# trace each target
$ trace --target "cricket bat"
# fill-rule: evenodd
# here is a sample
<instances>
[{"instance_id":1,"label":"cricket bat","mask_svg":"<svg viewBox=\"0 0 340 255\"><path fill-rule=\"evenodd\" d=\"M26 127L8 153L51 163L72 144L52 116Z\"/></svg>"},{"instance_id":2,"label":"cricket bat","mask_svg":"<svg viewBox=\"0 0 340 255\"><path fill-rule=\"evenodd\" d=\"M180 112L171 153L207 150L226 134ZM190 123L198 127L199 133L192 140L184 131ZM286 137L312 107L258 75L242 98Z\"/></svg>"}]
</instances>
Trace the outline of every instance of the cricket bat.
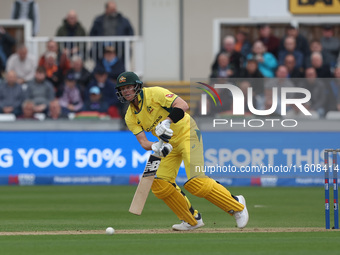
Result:
<instances>
[{"instance_id":1,"label":"cricket bat","mask_svg":"<svg viewBox=\"0 0 340 255\"><path fill-rule=\"evenodd\" d=\"M133 214L140 215L141 215L145 204L152 185L161 160L161 158L153 154L154 155L150 155L143 173L137 188L130 206L129 212Z\"/></svg>"}]
</instances>

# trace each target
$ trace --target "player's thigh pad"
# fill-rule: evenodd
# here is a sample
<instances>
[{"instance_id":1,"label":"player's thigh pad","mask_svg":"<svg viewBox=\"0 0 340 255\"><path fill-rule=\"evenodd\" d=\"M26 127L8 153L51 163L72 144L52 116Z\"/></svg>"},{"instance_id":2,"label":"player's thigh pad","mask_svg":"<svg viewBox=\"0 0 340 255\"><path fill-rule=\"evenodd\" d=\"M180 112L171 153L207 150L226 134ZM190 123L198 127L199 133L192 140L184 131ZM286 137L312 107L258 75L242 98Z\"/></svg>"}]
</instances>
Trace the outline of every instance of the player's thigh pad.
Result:
<instances>
[{"instance_id":1,"label":"player's thigh pad","mask_svg":"<svg viewBox=\"0 0 340 255\"><path fill-rule=\"evenodd\" d=\"M232 211L242 211L244 208L244 206L233 198L230 193L225 187L218 183L214 180L206 176L201 177L196 177L189 180L184 184L184 188L192 194L196 196L201 197L206 199L223 210L229 213L232 213Z\"/></svg>"},{"instance_id":2,"label":"player's thigh pad","mask_svg":"<svg viewBox=\"0 0 340 255\"><path fill-rule=\"evenodd\" d=\"M174 149L167 157L163 158L162 159L156 174L158 178L174 183L178 173L182 159L180 154L178 153L176 148L174 148Z\"/></svg>"},{"instance_id":3,"label":"player's thigh pad","mask_svg":"<svg viewBox=\"0 0 340 255\"><path fill-rule=\"evenodd\" d=\"M157 178L156 178L153 183L152 187L152 191L155 195L158 198L163 200L168 206L177 216L180 220L183 220L193 226L197 224L196 220L189 210L189 207L187 202L185 198L176 188L173 184L167 181Z\"/></svg>"}]
</instances>

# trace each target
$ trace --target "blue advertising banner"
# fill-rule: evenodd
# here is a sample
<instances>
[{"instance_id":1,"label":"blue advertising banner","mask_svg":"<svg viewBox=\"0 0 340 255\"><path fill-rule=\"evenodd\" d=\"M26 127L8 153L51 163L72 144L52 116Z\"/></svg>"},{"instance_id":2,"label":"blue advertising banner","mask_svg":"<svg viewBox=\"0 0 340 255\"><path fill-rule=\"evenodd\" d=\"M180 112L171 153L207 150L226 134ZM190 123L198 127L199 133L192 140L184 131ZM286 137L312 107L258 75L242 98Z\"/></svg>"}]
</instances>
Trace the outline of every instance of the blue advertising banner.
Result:
<instances>
[{"instance_id":1,"label":"blue advertising banner","mask_svg":"<svg viewBox=\"0 0 340 255\"><path fill-rule=\"evenodd\" d=\"M22 173L33 173L36 175L117 175L140 174L150 153L144 150L131 132L30 132L0 132L0 138L1 142L0 149L0 175L12 175ZM149 139L157 141L150 135Z\"/></svg>"},{"instance_id":2,"label":"blue advertising banner","mask_svg":"<svg viewBox=\"0 0 340 255\"><path fill-rule=\"evenodd\" d=\"M151 152L146 152L130 132L106 132L98 131L88 132L42 131L36 132L27 131L23 132L0 132L0 185L15 184L29 185L36 184L136 184L140 175ZM211 175L229 185L275 185L279 183L291 185L321 185L320 179L324 175L323 152L325 148L339 148L340 133L322 132L202 132L204 145L205 166L200 166L207 174ZM180 172L179 183L186 181L183 166ZM158 139L147 133L148 140L154 141ZM287 178L294 178L294 180L279 181Z\"/></svg>"},{"instance_id":3,"label":"blue advertising banner","mask_svg":"<svg viewBox=\"0 0 340 255\"><path fill-rule=\"evenodd\" d=\"M299 177L308 178L318 178L322 177L326 169L324 165L324 149L336 149L340 147L339 143L340 133L334 132L205 132L203 136L205 151L205 171L215 176L227 176L232 178L260 177L265 175L286 178L295 178ZM329 169L332 170L332 165Z\"/></svg>"}]
</instances>

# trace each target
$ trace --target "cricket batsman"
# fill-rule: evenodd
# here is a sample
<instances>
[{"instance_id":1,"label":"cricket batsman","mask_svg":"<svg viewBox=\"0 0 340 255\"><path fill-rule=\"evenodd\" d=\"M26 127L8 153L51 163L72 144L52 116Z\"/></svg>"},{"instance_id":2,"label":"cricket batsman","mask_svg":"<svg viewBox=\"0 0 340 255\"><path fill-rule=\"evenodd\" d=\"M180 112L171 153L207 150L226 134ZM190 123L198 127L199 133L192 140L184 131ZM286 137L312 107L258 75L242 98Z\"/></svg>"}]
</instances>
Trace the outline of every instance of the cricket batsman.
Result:
<instances>
[{"instance_id":1,"label":"cricket batsman","mask_svg":"<svg viewBox=\"0 0 340 255\"><path fill-rule=\"evenodd\" d=\"M162 159L157 172L156 177L152 185L152 191L156 197L164 201L167 205L177 216L183 222L172 226L172 230L185 231L192 230L204 226L201 214L195 210L186 196L176 184L175 181L182 161L184 161L185 169L188 180L183 187L192 194L206 199L234 217L238 228L244 228L247 224L249 217L246 205L245 199L242 195L234 196L223 186L211 178L207 177L203 172L195 172L195 166L204 166L203 145L201 134L193 118L185 112L189 109L188 104L181 98L168 90L160 87L142 88L143 83L135 73L131 72L125 72L118 75L116 87L118 99L122 102L130 102L125 116L125 120L128 128L136 137L138 141L145 150L152 150L161 155ZM164 142L162 143L149 141L144 132L150 132Z\"/></svg>"}]
</instances>

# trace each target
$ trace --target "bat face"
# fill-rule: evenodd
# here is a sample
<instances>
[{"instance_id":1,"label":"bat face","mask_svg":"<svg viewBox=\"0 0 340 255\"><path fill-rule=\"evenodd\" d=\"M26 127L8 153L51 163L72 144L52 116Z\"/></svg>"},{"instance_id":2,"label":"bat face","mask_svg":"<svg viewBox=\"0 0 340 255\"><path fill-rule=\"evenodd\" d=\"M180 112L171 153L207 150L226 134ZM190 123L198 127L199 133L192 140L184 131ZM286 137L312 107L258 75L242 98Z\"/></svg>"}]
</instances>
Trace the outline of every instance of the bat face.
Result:
<instances>
[{"instance_id":1,"label":"bat face","mask_svg":"<svg viewBox=\"0 0 340 255\"><path fill-rule=\"evenodd\" d=\"M137 215L141 215L142 212L149 193L161 160L162 159L153 155L150 155L142 176L142 177L138 185L132 201L130 207L129 212Z\"/></svg>"}]
</instances>

